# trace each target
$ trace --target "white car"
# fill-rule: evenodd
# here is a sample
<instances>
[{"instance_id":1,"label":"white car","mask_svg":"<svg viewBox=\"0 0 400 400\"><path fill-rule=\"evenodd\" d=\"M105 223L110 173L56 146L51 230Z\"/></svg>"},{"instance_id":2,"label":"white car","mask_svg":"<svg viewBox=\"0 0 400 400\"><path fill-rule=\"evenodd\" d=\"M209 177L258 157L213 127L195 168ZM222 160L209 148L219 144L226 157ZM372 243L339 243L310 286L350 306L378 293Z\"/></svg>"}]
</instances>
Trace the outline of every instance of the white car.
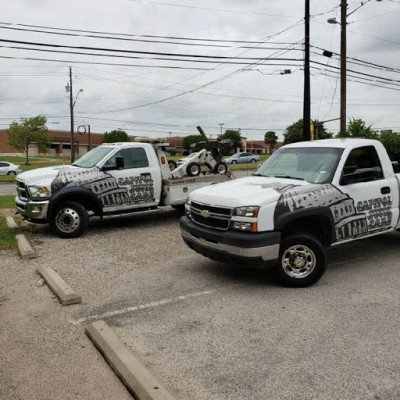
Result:
<instances>
[{"instance_id":1,"label":"white car","mask_svg":"<svg viewBox=\"0 0 400 400\"><path fill-rule=\"evenodd\" d=\"M179 166L186 162L197 155L198 153L199 152L195 152L188 155L188 156L184 158L178 159L177 164L177 166Z\"/></svg>"},{"instance_id":2,"label":"white car","mask_svg":"<svg viewBox=\"0 0 400 400\"><path fill-rule=\"evenodd\" d=\"M2 161L0 161L0 175L16 175L22 172L22 171L19 165L16 165L8 162Z\"/></svg>"}]
</instances>

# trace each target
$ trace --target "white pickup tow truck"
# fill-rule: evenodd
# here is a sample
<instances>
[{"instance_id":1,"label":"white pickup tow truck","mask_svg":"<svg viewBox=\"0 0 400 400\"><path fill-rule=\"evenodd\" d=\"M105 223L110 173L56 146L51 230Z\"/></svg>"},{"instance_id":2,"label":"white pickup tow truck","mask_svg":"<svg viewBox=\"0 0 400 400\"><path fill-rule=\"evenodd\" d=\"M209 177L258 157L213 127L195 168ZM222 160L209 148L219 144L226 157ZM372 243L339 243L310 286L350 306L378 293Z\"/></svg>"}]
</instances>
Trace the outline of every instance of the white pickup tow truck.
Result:
<instances>
[{"instance_id":1,"label":"white pickup tow truck","mask_svg":"<svg viewBox=\"0 0 400 400\"><path fill-rule=\"evenodd\" d=\"M301 142L285 146L278 150L251 176L197 190L190 194L186 207L186 216L180 219L182 238L192 249L212 259L248 263L255 263L271 266L279 284L298 287L311 285L319 280L325 271L327 263L327 247L388 232L399 228L399 176L381 143L375 140L357 139L330 139L311 142Z\"/></svg>"},{"instance_id":2,"label":"white pickup tow truck","mask_svg":"<svg viewBox=\"0 0 400 400\"><path fill-rule=\"evenodd\" d=\"M61 237L66 238L78 237L88 228L89 216L110 217L154 210L161 206L171 206L178 209L183 207L189 193L201 187L228 180L232 178L224 163L215 159L206 151L201 151L196 159L171 171L163 149L169 144L155 141L154 143L124 143L104 144L92 150L71 165L35 169L18 175L16 204L17 212L29 221L37 223L50 223L51 228ZM203 174L197 161L206 163L210 172Z\"/></svg>"}]
</instances>

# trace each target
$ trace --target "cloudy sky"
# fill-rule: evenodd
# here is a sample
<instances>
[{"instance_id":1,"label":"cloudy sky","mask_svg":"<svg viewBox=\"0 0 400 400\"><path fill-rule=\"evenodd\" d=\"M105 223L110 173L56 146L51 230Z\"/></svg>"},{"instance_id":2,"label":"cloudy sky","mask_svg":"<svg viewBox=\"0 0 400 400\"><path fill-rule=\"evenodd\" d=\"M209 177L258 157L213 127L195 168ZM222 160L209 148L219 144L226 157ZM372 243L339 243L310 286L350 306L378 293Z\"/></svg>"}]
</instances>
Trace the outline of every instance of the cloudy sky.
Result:
<instances>
[{"instance_id":1,"label":"cloudy sky","mask_svg":"<svg viewBox=\"0 0 400 400\"><path fill-rule=\"evenodd\" d=\"M69 100L65 87L69 79L69 66L72 66L74 98L81 88L75 107L76 125L90 124L93 133L122 128L132 135L163 136L197 134L195 127L201 125L207 134L216 136L222 128L241 129L242 134L250 139L262 139L265 131L274 130L281 137L286 127L302 117L303 82L304 0L273 1L269 0L71 0L64 2L49 0L2 0L0 23L0 128L5 128L15 119L43 114L47 116L49 129L69 129ZM348 0L348 41L348 118L361 118L374 128L400 130L400 31L398 27L400 12L400 0L371 0L362 2ZM339 74L340 24L327 24L328 17L340 20L339 0L311 0L312 119L324 120L339 118ZM326 123L327 129L335 133L339 130L339 120ZM332 58L322 57L322 48L334 52Z\"/></svg>"}]
</instances>

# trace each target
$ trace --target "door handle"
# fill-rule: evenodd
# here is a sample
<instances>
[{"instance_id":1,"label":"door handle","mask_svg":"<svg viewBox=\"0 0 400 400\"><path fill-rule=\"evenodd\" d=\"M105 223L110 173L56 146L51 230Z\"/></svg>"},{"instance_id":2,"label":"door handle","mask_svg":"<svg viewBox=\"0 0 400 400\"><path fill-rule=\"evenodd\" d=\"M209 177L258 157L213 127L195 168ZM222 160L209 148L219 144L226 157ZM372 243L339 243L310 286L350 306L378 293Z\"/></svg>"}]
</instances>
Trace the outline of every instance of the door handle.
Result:
<instances>
[{"instance_id":1,"label":"door handle","mask_svg":"<svg viewBox=\"0 0 400 400\"><path fill-rule=\"evenodd\" d=\"M391 192L390 187L386 186L387 187L382 187L381 190L381 194L389 194Z\"/></svg>"}]
</instances>

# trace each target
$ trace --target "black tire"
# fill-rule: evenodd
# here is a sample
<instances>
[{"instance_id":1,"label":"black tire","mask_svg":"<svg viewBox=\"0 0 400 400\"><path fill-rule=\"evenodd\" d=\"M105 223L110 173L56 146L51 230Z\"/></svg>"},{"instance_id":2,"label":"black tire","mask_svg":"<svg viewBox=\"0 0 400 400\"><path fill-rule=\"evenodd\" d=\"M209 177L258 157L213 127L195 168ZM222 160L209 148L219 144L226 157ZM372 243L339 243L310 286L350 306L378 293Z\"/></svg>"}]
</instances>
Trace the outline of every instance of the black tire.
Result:
<instances>
[{"instance_id":1,"label":"black tire","mask_svg":"<svg viewBox=\"0 0 400 400\"><path fill-rule=\"evenodd\" d=\"M79 203L72 201L66 201L56 205L50 220L50 225L53 231L61 238L73 238L80 237L87 229L89 222L89 218L88 213L85 207Z\"/></svg>"},{"instance_id":2,"label":"black tire","mask_svg":"<svg viewBox=\"0 0 400 400\"><path fill-rule=\"evenodd\" d=\"M14 171L10 171L6 174L9 175L16 175L16 172Z\"/></svg>"},{"instance_id":3,"label":"black tire","mask_svg":"<svg viewBox=\"0 0 400 400\"><path fill-rule=\"evenodd\" d=\"M170 171L172 171L177 168L177 164L176 162L172 160L168 160L168 163Z\"/></svg>"},{"instance_id":4,"label":"black tire","mask_svg":"<svg viewBox=\"0 0 400 400\"><path fill-rule=\"evenodd\" d=\"M279 257L277 264L274 270L274 276L277 283L283 286L294 287L307 287L317 282L326 271L327 261L327 254L325 246L315 237L307 233L297 233L289 236L283 239L281 243ZM298 261L298 265L294 264Z\"/></svg>"},{"instance_id":5,"label":"black tire","mask_svg":"<svg viewBox=\"0 0 400 400\"><path fill-rule=\"evenodd\" d=\"M201 171L201 165L195 162L191 162L191 164L190 162L186 168L186 171L188 176L196 176L200 175Z\"/></svg>"},{"instance_id":6,"label":"black tire","mask_svg":"<svg viewBox=\"0 0 400 400\"><path fill-rule=\"evenodd\" d=\"M251 159L251 163L256 163L256 160L255 159Z\"/></svg>"},{"instance_id":7,"label":"black tire","mask_svg":"<svg viewBox=\"0 0 400 400\"><path fill-rule=\"evenodd\" d=\"M237 162L238 161L234 160L233 159L232 164L237 164Z\"/></svg>"},{"instance_id":8,"label":"black tire","mask_svg":"<svg viewBox=\"0 0 400 400\"><path fill-rule=\"evenodd\" d=\"M224 175L228 171L228 167L226 163L221 161L219 161L215 164L214 169L214 173Z\"/></svg>"},{"instance_id":9,"label":"black tire","mask_svg":"<svg viewBox=\"0 0 400 400\"><path fill-rule=\"evenodd\" d=\"M178 214L182 216L185 215L185 204L180 204L178 205L172 205L171 207L175 210L176 210Z\"/></svg>"}]
</instances>

